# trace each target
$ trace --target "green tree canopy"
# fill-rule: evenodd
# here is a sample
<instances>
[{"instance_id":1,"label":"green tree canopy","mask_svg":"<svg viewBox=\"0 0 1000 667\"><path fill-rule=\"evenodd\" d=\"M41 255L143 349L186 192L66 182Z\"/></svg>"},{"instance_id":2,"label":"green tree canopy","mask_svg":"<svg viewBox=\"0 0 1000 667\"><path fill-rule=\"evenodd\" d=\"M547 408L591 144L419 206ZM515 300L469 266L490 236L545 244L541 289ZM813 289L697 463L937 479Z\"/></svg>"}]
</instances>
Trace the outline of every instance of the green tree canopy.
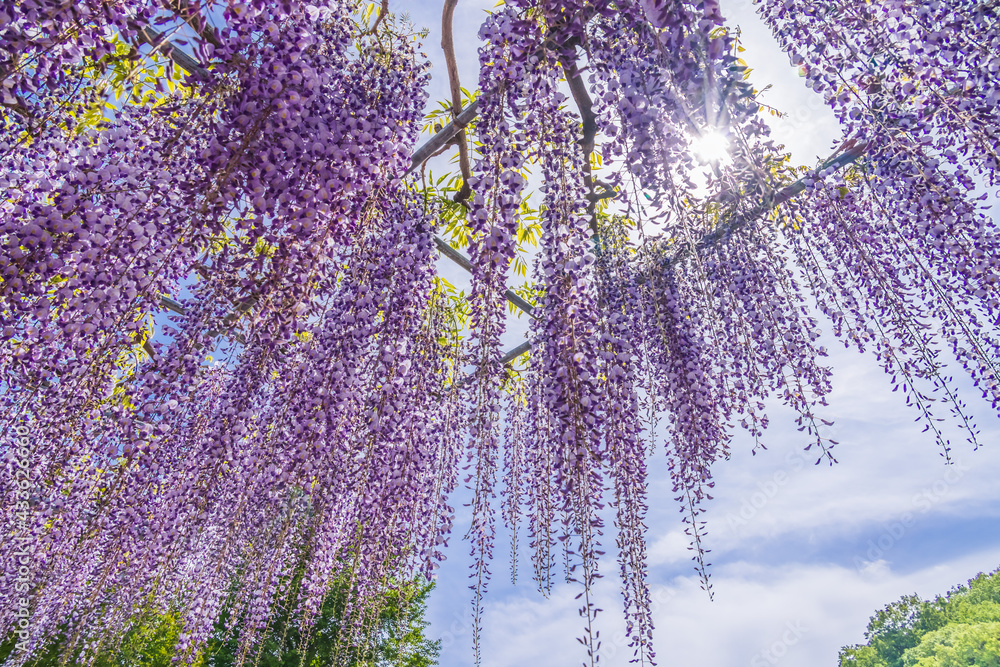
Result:
<instances>
[{"instance_id":1,"label":"green tree canopy","mask_svg":"<svg viewBox=\"0 0 1000 667\"><path fill-rule=\"evenodd\" d=\"M958 586L943 596L930 600L922 600L916 595L908 595L880 610L872 617L865 634L868 643L844 647L840 654L840 667L1000 667L1000 569L989 574L981 574L969 581L967 586Z\"/></svg>"},{"instance_id":2,"label":"green tree canopy","mask_svg":"<svg viewBox=\"0 0 1000 667\"><path fill-rule=\"evenodd\" d=\"M424 633L427 623L424 619L427 597L433 585L420 582L406 582L384 593L379 615L367 623L358 642L346 641L350 586L339 579L331 588L315 621L307 629L296 612L284 609L273 618L263 639L249 652L244 652L239 641L243 625L239 622L231 632L226 630L226 617L221 618L212 637L193 663L198 667L235 667L242 665L261 667L325 667L329 665L343 665L347 667L428 667L437 664L440 642L430 640ZM182 626L176 614L156 613L147 615L127 633L118 647L99 650L92 663L94 667L172 667ZM86 660L79 650L72 647L66 637L29 664L35 667L58 667L80 664ZM13 639L0 646L0 663L8 656L13 648Z\"/></svg>"}]
</instances>

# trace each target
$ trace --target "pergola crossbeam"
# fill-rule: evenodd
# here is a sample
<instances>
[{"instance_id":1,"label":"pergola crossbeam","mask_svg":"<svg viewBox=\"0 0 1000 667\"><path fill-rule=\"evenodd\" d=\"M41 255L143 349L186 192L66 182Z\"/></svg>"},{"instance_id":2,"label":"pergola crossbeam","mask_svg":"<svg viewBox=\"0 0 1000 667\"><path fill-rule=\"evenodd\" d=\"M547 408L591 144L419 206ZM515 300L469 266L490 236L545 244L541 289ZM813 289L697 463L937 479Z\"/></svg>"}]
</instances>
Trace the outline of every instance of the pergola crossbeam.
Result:
<instances>
[{"instance_id":1,"label":"pergola crossbeam","mask_svg":"<svg viewBox=\"0 0 1000 667\"><path fill-rule=\"evenodd\" d=\"M441 253L467 271L472 273L473 268L470 260L454 248L438 235L434 235L433 238L436 245ZM507 289L504 294L506 300L527 314L531 316L534 307L524 299L515 293L513 290Z\"/></svg>"},{"instance_id":2,"label":"pergola crossbeam","mask_svg":"<svg viewBox=\"0 0 1000 667\"><path fill-rule=\"evenodd\" d=\"M744 215L735 215L732 219L721 224L714 231L707 234L695 244L681 248L668 262L669 266L682 260L694 250L702 250L710 247L766 212L772 210L806 190L805 177L774 192L773 195ZM844 144L848 146L845 150L822 164L818 171L832 168L838 170L856 161L867 152L868 144ZM506 353L500 360L501 364L509 363L531 349L531 341L526 341L520 345Z\"/></svg>"},{"instance_id":3,"label":"pergola crossbeam","mask_svg":"<svg viewBox=\"0 0 1000 667\"><path fill-rule=\"evenodd\" d=\"M186 71L204 80L210 79L210 73L193 58L165 38L163 34L148 26L142 26L134 23L129 26L135 30L140 41L150 46L154 52L158 52Z\"/></svg>"},{"instance_id":4,"label":"pergola crossbeam","mask_svg":"<svg viewBox=\"0 0 1000 667\"><path fill-rule=\"evenodd\" d=\"M805 179L800 179L778 190L745 215L735 215L694 244L681 249L668 262L673 265L694 251L710 247L751 221L802 193L806 188ZM466 107L450 122L414 151L411 157L411 164L404 175L408 175L418 169L429 159L452 142L462 130L475 120L478 115L479 100ZM162 34L148 27L135 26L141 40L148 44L185 70L204 78L209 78L209 72L202 67L190 56L163 38ZM850 145L842 152L824 163L819 170L832 168L838 170L856 161L867 151L867 144ZM436 234L432 237L440 253L470 273L472 269L471 261ZM506 300L527 314L532 315L533 306L509 288L504 295ZM504 354L500 361L503 365L511 362L531 349L531 341L526 341ZM160 303L166 309L179 314L186 314L182 305L167 297L161 297Z\"/></svg>"},{"instance_id":5,"label":"pergola crossbeam","mask_svg":"<svg viewBox=\"0 0 1000 667\"><path fill-rule=\"evenodd\" d=\"M411 164L404 175L408 175L417 169L440 150L445 147L465 128L478 116L479 100L475 100L458 114L455 119L433 135L430 139L415 150L411 158Z\"/></svg>"}]
</instances>

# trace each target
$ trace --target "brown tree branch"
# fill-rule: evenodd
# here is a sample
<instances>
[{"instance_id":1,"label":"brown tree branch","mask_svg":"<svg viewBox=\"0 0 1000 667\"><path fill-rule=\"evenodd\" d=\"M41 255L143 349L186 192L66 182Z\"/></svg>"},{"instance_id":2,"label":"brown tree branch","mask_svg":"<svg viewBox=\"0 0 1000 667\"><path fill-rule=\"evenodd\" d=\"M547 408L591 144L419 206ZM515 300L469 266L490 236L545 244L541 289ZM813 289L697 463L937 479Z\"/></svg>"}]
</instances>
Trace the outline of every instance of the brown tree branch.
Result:
<instances>
[{"instance_id":1,"label":"brown tree branch","mask_svg":"<svg viewBox=\"0 0 1000 667\"><path fill-rule=\"evenodd\" d=\"M32 122L35 118L28 108L19 103L18 104L6 103L2 103L0 105L22 116Z\"/></svg>"},{"instance_id":2,"label":"brown tree branch","mask_svg":"<svg viewBox=\"0 0 1000 667\"><path fill-rule=\"evenodd\" d=\"M206 80L210 78L210 73L199 64L190 56L165 39L163 34L148 26L143 26L130 21L130 27L135 30L140 41L152 47L153 51L157 51L186 71L198 77Z\"/></svg>"},{"instance_id":3,"label":"brown tree branch","mask_svg":"<svg viewBox=\"0 0 1000 667\"><path fill-rule=\"evenodd\" d=\"M594 150L596 134L598 129L596 115L593 110L593 102L580 73L575 56L566 55L563 70L566 79L582 119L582 137L579 143L584 155L584 184L588 191L588 213L591 219L590 223L592 234L596 237L598 232L596 205L599 200L616 196L613 192L606 192L599 195L595 193L594 182L591 167L591 156Z\"/></svg>"},{"instance_id":4,"label":"brown tree branch","mask_svg":"<svg viewBox=\"0 0 1000 667\"><path fill-rule=\"evenodd\" d=\"M378 17L377 17L375 22L370 29L362 35L366 36L374 34L382 22L384 21L388 14L389 8L389 0L382 0Z\"/></svg>"},{"instance_id":5,"label":"brown tree branch","mask_svg":"<svg viewBox=\"0 0 1000 667\"><path fill-rule=\"evenodd\" d=\"M208 23L196 5L186 0L167 0L167 6L172 12L183 20L194 29L197 34L203 39L216 47L221 47L222 43L215 28Z\"/></svg>"},{"instance_id":6,"label":"brown tree branch","mask_svg":"<svg viewBox=\"0 0 1000 667\"><path fill-rule=\"evenodd\" d=\"M411 158L411 164L404 175L408 175L417 169L432 156L455 139L458 134L467 126L477 118L478 112L479 100L476 100L456 114L454 120L435 134L424 144L414 151ZM572 40L559 45L550 38L542 46L536 54L542 54L550 46L563 50L575 48L577 40Z\"/></svg>"},{"instance_id":7,"label":"brown tree branch","mask_svg":"<svg viewBox=\"0 0 1000 667\"><path fill-rule=\"evenodd\" d=\"M462 92L454 46L453 29L453 16L458 0L445 0L442 16L442 38L441 45L444 52L452 99L452 116L457 120L462 111ZM472 192L469 183L471 176L471 165L466 134L463 127L456 135L457 143L459 148L460 168L463 178L463 183L458 193L454 197L454 202L461 203L466 201Z\"/></svg>"}]
</instances>

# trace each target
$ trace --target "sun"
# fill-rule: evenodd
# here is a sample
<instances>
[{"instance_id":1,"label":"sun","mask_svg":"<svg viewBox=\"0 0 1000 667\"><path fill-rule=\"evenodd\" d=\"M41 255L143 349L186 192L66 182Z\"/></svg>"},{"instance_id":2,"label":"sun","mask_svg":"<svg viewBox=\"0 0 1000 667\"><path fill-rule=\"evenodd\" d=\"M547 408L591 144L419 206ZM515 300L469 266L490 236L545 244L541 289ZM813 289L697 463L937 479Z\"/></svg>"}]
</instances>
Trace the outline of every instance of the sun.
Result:
<instances>
[{"instance_id":1,"label":"sun","mask_svg":"<svg viewBox=\"0 0 1000 667\"><path fill-rule=\"evenodd\" d=\"M692 140L691 147L694 154L702 163L718 163L729 159L729 141L725 135L717 130L713 129L709 129L704 131L701 135Z\"/></svg>"}]
</instances>

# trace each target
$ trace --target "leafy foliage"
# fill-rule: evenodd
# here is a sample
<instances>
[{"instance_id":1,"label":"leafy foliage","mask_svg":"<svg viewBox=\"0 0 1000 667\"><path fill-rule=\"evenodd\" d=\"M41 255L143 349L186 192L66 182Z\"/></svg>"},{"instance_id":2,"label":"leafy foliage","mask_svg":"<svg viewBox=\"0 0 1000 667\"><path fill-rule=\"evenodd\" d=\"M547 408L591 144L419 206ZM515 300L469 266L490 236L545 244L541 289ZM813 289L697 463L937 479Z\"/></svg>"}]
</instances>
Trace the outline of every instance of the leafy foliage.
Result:
<instances>
[{"instance_id":1,"label":"leafy foliage","mask_svg":"<svg viewBox=\"0 0 1000 667\"><path fill-rule=\"evenodd\" d=\"M177 615L150 613L135 627L129 630L116 648L100 647L86 658L93 659L93 667L168 667L172 665L181 628ZM73 664L80 664L85 660L80 648L63 635L60 640L49 644L34 657L30 664L34 667L60 667ZM14 656L14 640L7 640L0 648L0 657L7 658Z\"/></svg>"},{"instance_id":2,"label":"leafy foliage","mask_svg":"<svg viewBox=\"0 0 1000 667\"><path fill-rule=\"evenodd\" d=\"M202 660L205 667L235 667L241 664L241 655L246 663L265 667L320 667L328 665L344 665L349 667L429 667L437 663L439 643L423 636L427 623L423 617L427 596L434 586L420 583L404 584L390 590L379 600L378 614L367 622L361 637L355 643L346 640L351 634L348 624L350 595L348 583L338 579L324 601L318 616L307 628L285 610L269 623L267 635L256 643L255 655L245 656L237 636L224 630L225 618L204 648Z\"/></svg>"},{"instance_id":3,"label":"leafy foliage","mask_svg":"<svg viewBox=\"0 0 1000 667\"><path fill-rule=\"evenodd\" d=\"M958 586L943 596L938 596L932 600L921 600L915 595L906 596L877 612L872 618L865 635L868 643L843 648L840 654L840 667L963 667L971 665L993 667L1000 665L1000 569L989 574L981 574L969 581L967 586Z\"/></svg>"},{"instance_id":4,"label":"leafy foliage","mask_svg":"<svg viewBox=\"0 0 1000 667\"><path fill-rule=\"evenodd\" d=\"M427 667L437 664L439 642L428 639L424 634L427 623L423 618L427 597L434 586L417 582L399 585L387 592L380 602L379 615L367 625L361 638L351 642L344 620L348 618L349 584L339 579L334 583L323 604L318 618L306 629L286 610L272 621L253 654L248 655L237 640L242 628L227 629L227 616L221 618L212 636L191 663L197 667L235 667L243 664L264 667L323 667L334 664L350 667ZM179 616L173 613L147 613L123 638L117 648L100 648L91 657L93 667L172 667L182 626ZM30 663L34 667L58 667L75 663L84 656L64 642L52 644ZM10 656L15 642L9 641L0 646L0 660Z\"/></svg>"}]
</instances>

